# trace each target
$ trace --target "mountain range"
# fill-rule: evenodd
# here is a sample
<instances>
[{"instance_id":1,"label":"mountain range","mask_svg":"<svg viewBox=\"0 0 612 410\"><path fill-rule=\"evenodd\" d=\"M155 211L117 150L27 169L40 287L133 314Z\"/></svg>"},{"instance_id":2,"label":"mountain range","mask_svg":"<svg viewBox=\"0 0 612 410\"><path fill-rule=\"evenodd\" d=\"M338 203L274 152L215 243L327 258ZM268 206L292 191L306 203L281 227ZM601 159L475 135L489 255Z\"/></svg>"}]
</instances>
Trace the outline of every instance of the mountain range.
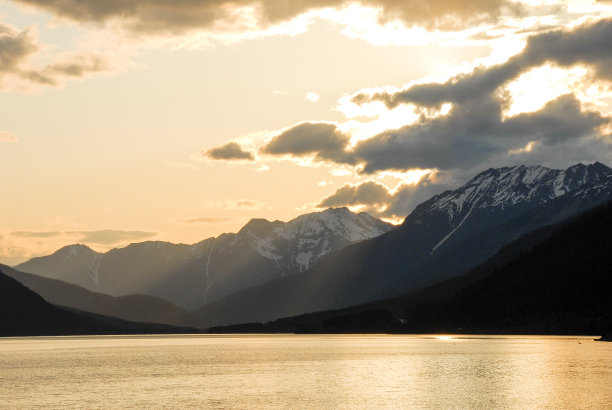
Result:
<instances>
[{"instance_id":1,"label":"mountain range","mask_svg":"<svg viewBox=\"0 0 612 410\"><path fill-rule=\"evenodd\" d=\"M336 208L300 216L288 222L252 219L237 233L228 233L191 245L154 241L131 244L127 247L99 253L81 244L67 246L48 256L34 258L16 266L16 270L75 284L92 291L115 296L142 294L160 297L188 309L196 308L242 289L258 285L274 279L295 274L308 269L328 253L341 248L353 242L377 236L390 230L394 226L364 213L355 214L346 208Z\"/></svg>"},{"instance_id":2,"label":"mountain range","mask_svg":"<svg viewBox=\"0 0 612 410\"><path fill-rule=\"evenodd\" d=\"M406 218L401 226L377 237L354 244L332 253L311 268L299 274L274 280L257 287L245 289L215 302L206 305L193 313L204 326L238 323L261 322L304 313L352 306L416 290L448 278L460 275L491 257L505 244L535 229L556 223L601 203L612 197L612 170L600 162L588 165L579 164L564 170L554 170L539 166L528 167L522 166L485 170L461 187L435 196L421 204Z\"/></svg>"},{"instance_id":3,"label":"mountain range","mask_svg":"<svg viewBox=\"0 0 612 410\"><path fill-rule=\"evenodd\" d=\"M327 311L280 319L269 323L247 324L213 328L211 332L261 332L358 333L384 332L421 333L587 334L609 334L612 330L612 300L609 296L612 279L612 199L601 205L562 222L535 230L506 245L493 257L465 274L423 289L394 298L339 310Z\"/></svg>"},{"instance_id":4,"label":"mountain range","mask_svg":"<svg viewBox=\"0 0 612 410\"><path fill-rule=\"evenodd\" d=\"M506 261L517 255L499 249L520 249L526 253L553 226L612 199L612 170L601 163L578 164L561 171L540 166L516 166L483 171L459 188L436 195L418 206L397 228L364 213L354 214L344 207L303 215L288 222L253 219L237 233L225 234L192 245L151 242L138 243L100 254L83 245L67 246L48 256L32 259L16 267L20 272L4 268L9 274L40 294L51 303L129 319L191 325L194 316L199 327L270 321L280 318L371 303L388 298L420 295L432 286L461 286L479 274L472 273L478 265ZM328 323L328 329L348 329L345 323L394 323L407 316L385 307L378 310L362 309ZM483 287L483 292L494 294L494 289Z\"/></svg>"}]
</instances>

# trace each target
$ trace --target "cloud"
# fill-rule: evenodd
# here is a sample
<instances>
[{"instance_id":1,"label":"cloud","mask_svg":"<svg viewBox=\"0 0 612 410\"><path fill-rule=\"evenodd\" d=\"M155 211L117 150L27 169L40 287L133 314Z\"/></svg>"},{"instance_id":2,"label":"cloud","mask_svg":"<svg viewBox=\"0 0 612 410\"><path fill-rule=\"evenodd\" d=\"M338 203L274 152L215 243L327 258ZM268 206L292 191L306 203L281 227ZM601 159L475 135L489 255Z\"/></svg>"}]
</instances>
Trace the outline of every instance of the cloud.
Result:
<instances>
[{"instance_id":1,"label":"cloud","mask_svg":"<svg viewBox=\"0 0 612 410\"><path fill-rule=\"evenodd\" d=\"M156 232L134 231L114 230L106 229L108 230L84 231L79 231L65 232L69 235L79 235L80 237L79 241L86 243L91 243L103 245L111 245L126 241L148 239L159 234Z\"/></svg>"},{"instance_id":2,"label":"cloud","mask_svg":"<svg viewBox=\"0 0 612 410\"><path fill-rule=\"evenodd\" d=\"M36 36L33 29L29 28L20 32L9 26L0 23L0 73L12 73L17 71L23 62L40 48L36 43Z\"/></svg>"},{"instance_id":3,"label":"cloud","mask_svg":"<svg viewBox=\"0 0 612 410\"><path fill-rule=\"evenodd\" d=\"M239 200L227 203L224 203L224 207L230 209L250 209L254 210L256 209L260 209L266 206L266 204L258 201L243 199L244 200Z\"/></svg>"},{"instance_id":4,"label":"cloud","mask_svg":"<svg viewBox=\"0 0 612 410\"><path fill-rule=\"evenodd\" d=\"M0 23L0 71L9 71L16 68L24 58L37 51L38 47L35 43L35 37L31 29L27 29L21 32L18 32L11 27Z\"/></svg>"},{"instance_id":5,"label":"cloud","mask_svg":"<svg viewBox=\"0 0 612 410\"><path fill-rule=\"evenodd\" d=\"M12 266L16 265L30 258L38 255L34 254L31 249L21 246L15 244L5 239L0 238L0 262L7 265Z\"/></svg>"},{"instance_id":6,"label":"cloud","mask_svg":"<svg viewBox=\"0 0 612 410\"><path fill-rule=\"evenodd\" d=\"M597 75L608 80L612 80L612 43L610 39L612 35L612 19L603 19L593 23L587 23L573 30L557 30L530 37L526 47L522 55L516 58L526 66L532 66L539 65L547 61L553 62L564 67L580 64L592 66L595 70Z\"/></svg>"},{"instance_id":7,"label":"cloud","mask_svg":"<svg viewBox=\"0 0 612 410\"><path fill-rule=\"evenodd\" d=\"M8 131L0 131L0 142L9 143L19 142L19 138L14 134Z\"/></svg>"},{"instance_id":8,"label":"cloud","mask_svg":"<svg viewBox=\"0 0 612 410\"><path fill-rule=\"evenodd\" d=\"M579 99L580 87L609 85L612 80L612 18L588 22L574 28L542 32L528 38L524 49L501 64L477 67L470 72L457 75L444 82L415 83L399 90L392 87L364 90L339 101L350 101L357 107L381 106L383 111L374 115L380 118L386 113L406 108L412 115L394 129L387 122L382 132L360 136L359 131L371 124L353 120L339 126L328 122L302 122L279 132L260 147L260 156L288 157L292 159L340 164L344 167L332 173L355 171L361 174L374 174L386 171L405 171L413 169L431 169L466 172L484 164L499 165L513 165L519 160L530 163L550 157L546 152L567 152L571 146L580 147L581 161L610 160L612 117L594 109L594 105ZM579 88L568 85L564 90L550 95L550 100L538 109L509 115L513 100L511 87L522 75L551 65L562 71L579 66L589 67L590 71L575 78ZM357 130L353 142L345 129Z\"/></svg>"},{"instance_id":9,"label":"cloud","mask_svg":"<svg viewBox=\"0 0 612 410\"><path fill-rule=\"evenodd\" d=\"M601 138L610 139L603 130L612 119L584 106L574 94L561 95L537 111L504 118L504 109L510 105L511 99L503 86L530 69L546 63L569 67L576 64L590 66L598 79L611 80L612 36L612 19L607 19L580 26L573 30L559 30L530 37L523 51L512 57L505 63L490 67L480 67L469 73L456 76L445 82L417 84L396 92L357 93L351 100L359 105L382 100L390 109L402 104L412 104L424 113L416 122L398 129L385 131L356 145L353 150L354 157L364 173L373 173L384 170L404 170L412 168L465 169L495 158L510 160L508 153L515 152L529 142L540 144L539 151L560 144L589 138L595 145ZM449 103L453 106L447 114L435 117L424 115L429 110Z\"/></svg>"},{"instance_id":10,"label":"cloud","mask_svg":"<svg viewBox=\"0 0 612 410\"><path fill-rule=\"evenodd\" d=\"M196 218L180 218L176 221L180 223L191 224L211 224L228 222L236 220L238 218L230 217L200 217Z\"/></svg>"},{"instance_id":11,"label":"cloud","mask_svg":"<svg viewBox=\"0 0 612 410\"><path fill-rule=\"evenodd\" d=\"M110 71L113 69L112 65L106 56L99 54L75 53L77 54L69 54L62 57L59 60L44 67L43 72L48 75L52 75L79 78L83 77L91 73Z\"/></svg>"},{"instance_id":12,"label":"cloud","mask_svg":"<svg viewBox=\"0 0 612 410\"><path fill-rule=\"evenodd\" d=\"M94 231L68 231L64 232L58 231L15 231L10 233L10 236L20 238L51 238L65 236L78 236L80 241L88 243L105 244L109 245L112 244L127 240L136 240L149 238L157 235L159 233L153 232L114 230L96 230Z\"/></svg>"},{"instance_id":13,"label":"cloud","mask_svg":"<svg viewBox=\"0 0 612 410\"><path fill-rule=\"evenodd\" d=\"M128 1L116 0L105 1L95 0L15 0L19 3L40 8L61 17L80 22L100 24L117 24L123 28L134 33L179 34L198 29L236 29L236 27L261 28L287 21L308 12L325 8L339 8L355 3L380 10L381 22L398 20L409 26L418 25L433 29L452 30L474 22L491 21L504 14L521 15L522 7L518 3L507 0L430 0L426 2L419 0L315 0L297 1L275 0L203 0L199 1L135 0Z\"/></svg>"},{"instance_id":14,"label":"cloud","mask_svg":"<svg viewBox=\"0 0 612 410\"><path fill-rule=\"evenodd\" d=\"M214 148L202 154L212 159L219 160L228 160L230 161L237 160L254 161L255 159L253 153L245 150L236 142L230 142L220 147Z\"/></svg>"},{"instance_id":15,"label":"cloud","mask_svg":"<svg viewBox=\"0 0 612 410\"><path fill-rule=\"evenodd\" d=\"M455 182L446 175L440 173L424 175L416 184L402 184L393 190L382 184L375 181L368 181L355 185L348 184L339 188L331 195L322 199L315 208L323 208L345 206L358 206L375 217L398 218L403 218L407 215L420 203L434 195L456 186Z\"/></svg>"},{"instance_id":16,"label":"cloud","mask_svg":"<svg viewBox=\"0 0 612 410\"><path fill-rule=\"evenodd\" d=\"M369 181L358 185L345 185L337 190L334 194L320 201L317 207L322 208L357 205L382 206L389 202L392 196L387 187L374 181Z\"/></svg>"},{"instance_id":17,"label":"cloud","mask_svg":"<svg viewBox=\"0 0 612 410\"><path fill-rule=\"evenodd\" d=\"M437 168L444 170L470 168L495 156L504 156L510 151L521 147L533 140L547 147L569 140L598 135L598 128L610 122L610 118L602 116L599 112L586 110L582 106L581 102L572 95L564 95L545 105L541 110L502 120L502 107L505 102L491 96L458 105L446 116L423 120L396 130L387 131L360 143L354 149L356 157L365 164L362 172L369 173L392 169L396 170Z\"/></svg>"},{"instance_id":18,"label":"cloud","mask_svg":"<svg viewBox=\"0 0 612 410\"><path fill-rule=\"evenodd\" d=\"M63 232L53 231L45 231L41 232L31 231L16 231L9 234L14 237L25 238L47 238L61 236Z\"/></svg>"},{"instance_id":19,"label":"cloud","mask_svg":"<svg viewBox=\"0 0 612 410\"><path fill-rule=\"evenodd\" d=\"M240 199L236 200L227 200L217 201L211 200L205 201L204 206L205 208L212 209L237 210L258 210L266 208L267 209L273 209L266 203L255 200L249 199Z\"/></svg>"},{"instance_id":20,"label":"cloud","mask_svg":"<svg viewBox=\"0 0 612 410\"><path fill-rule=\"evenodd\" d=\"M314 155L315 161L329 161L339 163L353 164L355 160L351 154L346 150L350 142L350 137L339 130L335 124L320 122L306 122L295 125L275 136L265 145L260 150L261 153L275 156L288 155L295 157L304 157Z\"/></svg>"},{"instance_id":21,"label":"cloud","mask_svg":"<svg viewBox=\"0 0 612 410\"><path fill-rule=\"evenodd\" d=\"M308 92L305 97L308 101L315 103L320 99L320 96L317 94L313 92Z\"/></svg>"},{"instance_id":22,"label":"cloud","mask_svg":"<svg viewBox=\"0 0 612 410\"><path fill-rule=\"evenodd\" d=\"M566 94L546 104L541 110L531 113L523 113L505 120L500 127L501 135L507 137L511 137L514 141L518 140L529 141L534 140L545 145L552 145L569 140L596 134L598 128L606 124L610 123L611 119L603 116L598 112L583 109L582 104L573 94Z\"/></svg>"},{"instance_id":23,"label":"cloud","mask_svg":"<svg viewBox=\"0 0 612 410\"><path fill-rule=\"evenodd\" d=\"M564 67L580 64L592 67L596 70L597 75L608 80L612 80L612 42L608 39L612 38L612 19L603 19L598 21L587 23L572 30L554 30L529 37L524 49L504 63L491 67L479 67L470 73L456 76L444 83L434 83L418 84L395 93L384 92L371 94L358 93L352 98L353 102L360 104L378 100L383 102L391 108L403 103L412 103L429 107L438 106L445 102L458 103L470 100L475 100L490 95L501 86L528 70L549 62Z\"/></svg>"},{"instance_id":24,"label":"cloud","mask_svg":"<svg viewBox=\"0 0 612 410\"><path fill-rule=\"evenodd\" d=\"M116 69L107 56L101 54L89 53L75 53L73 54L66 54L58 57L56 61L49 64L38 69L24 69L18 74L21 78L30 82L41 85L57 86L61 85L68 79L78 79L97 73L114 71Z\"/></svg>"},{"instance_id":25,"label":"cloud","mask_svg":"<svg viewBox=\"0 0 612 410\"><path fill-rule=\"evenodd\" d=\"M31 67L30 60L42 49L38 43L36 30L32 27L19 31L11 26L0 24L0 89L17 87L23 84L30 85L42 85L57 86L62 84L67 79L81 78L90 74L115 70L115 68L107 56L100 54L86 52L62 54L55 57L54 61L40 67Z\"/></svg>"}]
</instances>

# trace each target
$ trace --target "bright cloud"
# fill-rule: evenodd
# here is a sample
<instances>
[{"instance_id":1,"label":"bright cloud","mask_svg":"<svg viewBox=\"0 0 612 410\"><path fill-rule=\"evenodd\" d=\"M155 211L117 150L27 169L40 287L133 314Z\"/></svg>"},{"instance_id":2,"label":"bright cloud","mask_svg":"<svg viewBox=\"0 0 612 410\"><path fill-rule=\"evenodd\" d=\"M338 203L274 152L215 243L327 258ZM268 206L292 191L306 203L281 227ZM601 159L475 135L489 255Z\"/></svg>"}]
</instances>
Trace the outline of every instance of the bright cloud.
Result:
<instances>
[{"instance_id":1,"label":"bright cloud","mask_svg":"<svg viewBox=\"0 0 612 410\"><path fill-rule=\"evenodd\" d=\"M7 131L0 131L0 142L10 143L14 143L19 141L19 139L14 133Z\"/></svg>"},{"instance_id":2,"label":"bright cloud","mask_svg":"<svg viewBox=\"0 0 612 410\"><path fill-rule=\"evenodd\" d=\"M316 103L320 98L321 97L317 94L313 92L308 92L306 95L306 99L311 102Z\"/></svg>"}]
</instances>

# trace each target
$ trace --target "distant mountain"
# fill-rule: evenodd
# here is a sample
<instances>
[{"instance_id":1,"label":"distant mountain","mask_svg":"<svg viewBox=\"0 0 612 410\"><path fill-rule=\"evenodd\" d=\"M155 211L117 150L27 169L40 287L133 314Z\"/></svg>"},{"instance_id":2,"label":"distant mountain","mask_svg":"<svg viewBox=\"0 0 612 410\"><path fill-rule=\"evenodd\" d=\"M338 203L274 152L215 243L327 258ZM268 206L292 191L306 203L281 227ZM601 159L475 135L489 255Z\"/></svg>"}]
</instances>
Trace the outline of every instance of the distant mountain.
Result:
<instances>
[{"instance_id":1,"label":"distant mountain","mask_svg":"<svg viewBox=\"0 0 612 410\"><path fill-rule=\"evenodd\" d=\"M42 297L48 302L57 306L66 307L135 322L157 323L187 327L196 327L196 321L187 311L161 298L143 295L131 295L116 297L89 291L77 285L70 284L59 280L46 278L31 274L17 271L7 266L0 265L0 271L18 281Z\"/></svg>"},{"instance_id":2,"label":"distant mountain","mask_svg":"<svg viewBox=\"0 0 612 410\"><path fill-rule=\"evenodd\" d=\"M325 255L354 242L377 236L389 231L394 226L364 213L354 214L346 208L337 208L300 216L288 222L253 219L237 233L228 233L191 245L162 242L148 242L138 243L104 253L98 253L83 245L67 246L48 256L35 258L16 266L17 270L76 284L90 290L117 296L138 293L161 297L186 308L195 308L244 288L258 285L273 279L295 274L308 269Z\"/></svg>"},{"instance_id":3,"label":"distant mountain","mask_svg":"<svg viewBox=\"0 0 612 410\"><path fill-rule=\"evenodd\" d=\"M358 332L463 333L566 334L583 334L594 335L608 333L602 340L609 340L609 331L612 327L612 300L609 296L612 288L612 200L571 219L566 222L536 230L503 247L495 256L464 275L400 297L336 311L323 312L282 319L266 324L249 324L210 329L215 332Z\"/></svg>"},{"instance_id":4,"label":"distant mountain","mask_svg":"<svg viewBox=\"0 0 612 410\"><path fill-rule=\"evenodd\" d=\"M528 232L544 226L554 224L612 198L612 170L601 163L588 165L579 164L564 170L554 170L539 166L490 169L479 174L460 188L442 193L419 205L405 220L401 226L381 236L352 245L330 254L310 269L298 275L278 279L254 288L246 289L207 305L194 312L204 326L210 325L267 321L281 317L360 304L414 290L463 273L492 256L505 244Z\"/></svg>"},{"instance_id":5,"label":"distant mountain","mask_svg":"<svg viewBox=\"0 0 612 410\"><path fill-rule=\"evenodd\" d=\"M182 328L157 324L135 323L112 318L59 308L50 304L16 280L0 272L0 336L70 335L83 334L123 334L146 333L181 333L192 332L196 329Z\"/></svg>"}]
</instances>

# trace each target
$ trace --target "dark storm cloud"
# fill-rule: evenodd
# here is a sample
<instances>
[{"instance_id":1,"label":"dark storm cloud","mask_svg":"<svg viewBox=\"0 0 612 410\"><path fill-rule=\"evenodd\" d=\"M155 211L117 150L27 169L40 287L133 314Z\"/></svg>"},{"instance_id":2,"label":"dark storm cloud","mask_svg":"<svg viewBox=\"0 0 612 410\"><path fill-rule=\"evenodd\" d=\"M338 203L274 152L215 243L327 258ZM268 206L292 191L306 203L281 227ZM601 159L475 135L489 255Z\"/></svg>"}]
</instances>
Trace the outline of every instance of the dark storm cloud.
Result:
<instances>
[{"instance_id":1,"label":"dark storm cloud","mask_svg":"<svg viewBox=\"0 0 612 410\"><path fill-rule=\"evenodd\" d=\"M255 159L253 153L244 150L239 144L234 142L231 142L224 145L210 150L205 152L204 155L212 159L219 160L239 160L254 161Z\"/></svg>"},{"instance_id":2,"label":"dark storm cloud","mask_svg":"<svg viewBox=\"0 0 612 410\"><path fill-rule=\"evenodd\" d=\"M491 98L485 98L456 105L446 116L425 119L397 130L387 131L360 143L354 149L355 155L360 163L364 164L363 172L370 173L388 169L405 170L413 168L462 169L469 168L491 158L520 148L531 141L536 141L546 146L552 146L565 141L598 134L599 127L611 121L597 112L584 110L580 102L572 95L563 95L535 112L521 114L502 121L502 107L505 102Z\"/></svg>"},{"instance_id":3,"label":"dark storm cloud","mask_svg":"<svg viewBox=\"0 0 612 410\"><path fill-rule=\"evenodd\" d=\"M534 113L524 113L505 120L500 129L501 136L513 138L513 140L522 139L526 142L536 140L545 145L551 145L595 134L599 127L610 122L610 118L604 117L599 113L594 111L583 110L580 101L571 94L566 94L548 103L540 110Z\"/></svg>"},{"instance_id":4,"label":"dark storm cloud","mask_svg":"<svg viewBox=\"0 0 612 410\"><path fill-rule=\"evenodd\" d=\"M366 0L357 1L345 0L310 0L300 1L278 0L139 0L15 0L20 3L40 8L59 16L81 22L88 22L101 24L111 21L118 21L126 28L134 32L153 33L181 33L194 29L208 28L219 22L230 23L236 20L236 10L241 7L251 7L257 10L257 22L260 27L288 20L309 11L329 7L339 7L356 3L381 9L383 20L399 20L410 26L417 25L445 30L460 28L475 22L492 21L501 15L508 14L517 15L525 11L517 3L507 0Z\"/></svg>"},{"instance_id":5,"label":"dark storm cloud","mask_svg":"<svg viewBox=\"0 0 612 410\"><path fill-rule=\"evenodd\" d=\"M612 80L612 32L612 19L603 19L593 23L586 24L572 31L566 30L552 31L531 37L521 57L524 66L534 66L549 62L565 67L580 64L591 66L595 69L597 75L608 80Z\"/></svg>"},{"instance_id":6,"label":"dark storm cloud","mask_svg":"<svg viewBox=\"0 0 612 410\"><path fill-rule=\"evenodd\" d=\"M315 153L315 160L320 161L329 161L340 163L355 164L355 159L346 149L349 144L350 137L339 130L334 124L317 122L306 122L294 126L273 137L271 141L261 148L262 153L270 155L290 155L296 157L300 157L309 156Z\"/></svg>"}]
</instances>

